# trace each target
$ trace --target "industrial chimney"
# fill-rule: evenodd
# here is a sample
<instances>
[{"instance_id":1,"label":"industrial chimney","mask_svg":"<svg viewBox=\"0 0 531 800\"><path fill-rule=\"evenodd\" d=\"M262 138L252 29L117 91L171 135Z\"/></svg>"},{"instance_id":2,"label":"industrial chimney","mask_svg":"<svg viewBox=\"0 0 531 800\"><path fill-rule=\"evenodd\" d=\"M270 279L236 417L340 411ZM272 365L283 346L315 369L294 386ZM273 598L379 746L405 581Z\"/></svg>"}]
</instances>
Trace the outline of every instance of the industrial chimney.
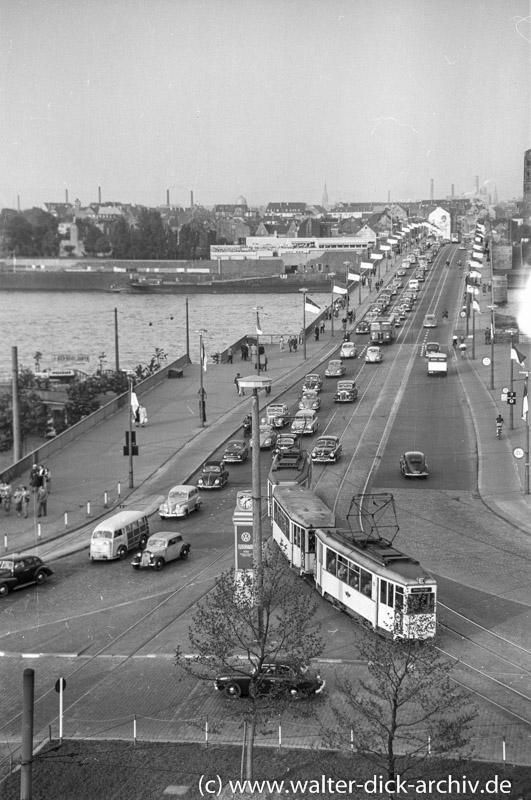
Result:
<instances>
[{"instance_id":1,"label":"industrial chimney","mask_svg":"<svg viewBox=\"0 0 531 800\"><path fill-rule=\"evenodd\" d=\"M430 179L430 200L433 204L434 197L434 178Z\"/></svg>"},{"instance_id":2,"label":"industrial chimney","mask_svg":"<svg viewBox=\"0 0 531 800\"><path fill-rule=\"evenodd\" d=\"M170 204L170 197L169 188L166 193L166 204L169 208Z\"/></svg>"},{"instance_id":3,"label":"industrial chimney","mask_svg":"<svg viewBox=\"0 0 531 800\"><path fill-rule=\"evenodd\" d=\"M98 204L101 205L101 187L98 187Z\"/></svg>"},{"instance_id":4,"label":"industrial chimney","mask_svg":"<svg viewBox=\"0 0 531 800\"><path fill-rule=\"evenodd\" d=\"M190 194L190 203L192 210L194 206L194 198L193 191L191 191Z\"/></svg>"},{"instance_id":5,"label":"industrial chimney","mask_svg":"<svg viewBox=\"0 0 531 800\"><path fill-rule=\"evenodd\" d=\"M65 192L65 202L68 206L69 201L68 194L68 189L66 189Z\"/></svg>"}]
</instances>

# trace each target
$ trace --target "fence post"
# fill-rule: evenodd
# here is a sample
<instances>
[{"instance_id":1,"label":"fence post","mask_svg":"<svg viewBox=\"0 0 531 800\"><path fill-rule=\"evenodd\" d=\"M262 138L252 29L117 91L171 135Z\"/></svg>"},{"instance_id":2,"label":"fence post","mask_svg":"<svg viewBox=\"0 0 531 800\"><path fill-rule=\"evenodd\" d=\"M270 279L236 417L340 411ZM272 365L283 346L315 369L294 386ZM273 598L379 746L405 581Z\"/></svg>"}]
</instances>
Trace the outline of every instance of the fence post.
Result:
<instances>
[{"instance_id":1,"label":"fence post","mask_svg":"<svg viewBox=\"0 0 531 800\"><path fill-rule=\"evenodd\" d=\"M104 507L107 508L108 506L108 494L106 490L104 493Z\"/></svg>"},{"instance_id":2,"label":"fence post","mask_svg":"<svg viewBox=\"0 0 531 800\"><path fill-rule=\"evenodd\" d=\"M278 737L278 745L279 749L281 749L282 743L282 731L281 716L279 713Z\"/></svg>"},{"instance_id":3,"label":"fence post","mask_svg":"<svg viewBox=\"0 0 531 800\"><path fill-rule=\"evenodd\" d=\"M64 526L67 527L68 525L68 512L65 512L64 515Z\"/></svg>"},{"instance_id":4,"label":"fence post","mask_svg":"<svg viewBox=\"0 0 531 800\"><path fill-rule=\"evenodd\" d=\"M137 740L137 717L135 713L133 721L133 738L134 746L136 746Z\"/></svg>"},{"instance_id":5,"label":"fence post","mask_svg":"<svg viewBox=\"0 0 531 800\"><path fill-rule=\"evenodd\" d=\"M505 769L506 763L506 740L504 735L502 738L502 755L503 765Z\"/></svg>"},{"instance_id":6,"label":"fence post","mask_svg":"<svg viewBox=\"0 0 531 800\"><path fill-rule=\"evenodd\" d=\"M90 501L87 501L86 511L86 515L90 517L91 513L91 505Z\"/></svg>"},{"instance_id":7,"label":"fence post","mask_svg":"<svg viewBox=\"0 0 531 800\"><path fill-rule=\"evenodd\" d=\"M37 535L40 540L41 534L41 523L38 523L37 528Z\"/></svg>"},{"instance_id":8,"label":"fence post","mask_svg":"<svg viewBox=\"0 0 531 800\"><path fill-rule=\"evenodd\" d=\"M209 733L208 720L208 716L205 721L205 745L208 746Z\"/></svg>"},{"instance_id":9,"label":"fence post","mask_svg":"<svg viewBox=\"0 0 531 800\"><path fill-rule=\"evenodd\" d=\"M121 482L118 482L118 488L117 486L118 494L118 498L121 498Z\"/></svg>"}]
</instances>

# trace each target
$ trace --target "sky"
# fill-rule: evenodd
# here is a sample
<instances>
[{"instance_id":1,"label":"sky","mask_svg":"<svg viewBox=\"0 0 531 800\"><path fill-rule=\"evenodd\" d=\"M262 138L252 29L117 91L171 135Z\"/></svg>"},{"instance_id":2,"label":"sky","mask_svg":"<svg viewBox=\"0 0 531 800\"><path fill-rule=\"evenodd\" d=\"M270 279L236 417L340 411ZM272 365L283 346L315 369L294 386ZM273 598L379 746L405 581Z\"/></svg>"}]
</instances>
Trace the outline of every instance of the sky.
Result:
<instances>
[{"instance_id":1,"label":"sky","mask_svg":"<svg viewBox=\"0 0 531 800\"><path fill-rule=\"evenodd\" d=\"M391 201L429 199L432 179L435 197L473 195L477 181L502 200L522 197L523 152L531 146L531 9L530 0L2 0L0 11L0 207L24 208L79 198L83 206L100 199L153 206L165 204L168 190L171 204L189 205L191 191L197 204L233 203L242 194L251 206L283 201L321 203L326 182L329 202Z\"/></svg>"}]
</instances>

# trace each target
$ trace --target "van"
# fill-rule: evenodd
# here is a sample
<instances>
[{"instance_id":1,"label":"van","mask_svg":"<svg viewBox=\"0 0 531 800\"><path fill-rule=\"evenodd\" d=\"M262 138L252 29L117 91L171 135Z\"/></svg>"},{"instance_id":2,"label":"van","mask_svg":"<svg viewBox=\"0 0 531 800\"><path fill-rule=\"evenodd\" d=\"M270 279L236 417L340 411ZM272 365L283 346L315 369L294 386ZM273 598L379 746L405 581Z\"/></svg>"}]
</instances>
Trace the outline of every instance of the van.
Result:
<instances>
[{"instance_id":1,"label":"van","mask_svg":"<svg viewBox=\"0 0 531 800\"><path fill-rule=\"evenodd\" d=\"M133 510L127 510L115 514L98 524L92 533L89 550L89 557L92 561L99 560L125 559L128 551L134 548L143 550L146 546L149 535L149 521L144 512Z\"/></svg>"},{"instance_id":2,"label":"van","mask_svg":"<svg viewBox=\"0 0 531 800\"><path fill-rule=\"evenodd\" d=\"M435 353L433 352L428 355L428 364L427 369L428 375L447 375L448 371L447 354L439 352Z\"/></svg>"},{"instance_id":3,"label":"van","mask_svg":"<svg viewBox=\"0 0 531 800\"><path fill-rule=\"evenodd\" d=\"M419 287L419 282L417 278L413 278L409 280L408 285L409 289L413 290L418 291Z\"/></svg>"}]
</instances>

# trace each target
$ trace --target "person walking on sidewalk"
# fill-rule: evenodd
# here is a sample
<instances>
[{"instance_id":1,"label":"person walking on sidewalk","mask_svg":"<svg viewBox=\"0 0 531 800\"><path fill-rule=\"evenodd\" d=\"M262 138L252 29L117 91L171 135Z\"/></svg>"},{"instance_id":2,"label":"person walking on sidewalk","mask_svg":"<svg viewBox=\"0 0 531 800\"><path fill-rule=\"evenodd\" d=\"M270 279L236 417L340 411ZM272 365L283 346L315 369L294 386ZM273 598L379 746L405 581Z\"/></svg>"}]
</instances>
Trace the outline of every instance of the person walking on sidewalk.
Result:
<instances>
[{"instance_id":1,"label":"person walking on sidewalk","mask_svg":"<svg viewBox=\"0 0 531 800\"><path fill-rule=\"evenodd\" d=\"M142 428L143 427L148 423L148 421L147 411L144 405L140 405L138 409L139 417L139 422Z\"/></svg>"},{"instance_id":2,"label":"person walking on sidewalk","mask_svg":"<svg viewBox=\"0 0 531 800\"><path fill-rule=\"evenodd\" d=\"M41 485L37 491L37 517L47 516L47 504L48 490L45 485Z\"/></svg>"},{"instance_id":3,"label":"person walking on sidewalk","mask_svg":"<svg viewBox=\"0 0 531 800\"><path fill-rule=\"evenodd\" d=\"M280 352L284 352L285 345L284 344L284 338L282 334L279 339L279 346Z\"/></svg>"},{"instance_id":4,"label":"person walking on sidewalk","mask_svg":"<svg viewBox=\"0 0 531 800\"><path fill-rule=\"evenodd\" d=\"M19 485L15 491L14 495L15 507L18 516L24 516L24 518L27 518L28 512L28 507L30 499L30 493L25 485Z\"/></svg>"},{"instance_id":5,"label":"person walking on sidewalk","mask_svg":"<svg viewBox=\"0 0 531 800\"><path fill-rule=\"evenodd\" d=\"M236 388L237 393L240 397L244 395L244 391L242 387L240 386L239 381L241 376L239 372L238 372L234 380L234 384Z\"/></svg>"},{"instance_id":6,"label":"person walking on sidewalk","mask_svg":"<svg viewBox=\"0 0 531 800\"><path fill-rule=\"evenodd\" d=\"M233 362L233 349L230 345L227 351L227 363L232 364Z\"/></svg>"}]
</instances>

